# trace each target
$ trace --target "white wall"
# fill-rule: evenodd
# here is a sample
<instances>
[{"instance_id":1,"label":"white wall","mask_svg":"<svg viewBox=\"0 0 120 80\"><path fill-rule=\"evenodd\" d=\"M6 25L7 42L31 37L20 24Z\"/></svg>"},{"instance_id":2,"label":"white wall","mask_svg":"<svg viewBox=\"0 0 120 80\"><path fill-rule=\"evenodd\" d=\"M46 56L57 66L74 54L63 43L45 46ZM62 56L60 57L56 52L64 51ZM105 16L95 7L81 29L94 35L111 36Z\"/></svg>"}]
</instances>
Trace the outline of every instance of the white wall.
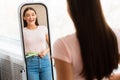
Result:
<instances>
[{"instance_id":1,"label":"white wall","mask_svg":"<svg viewBox=\"0 0 120 80\"><path fill-rule=\"evenodd\" d=\"M0 35L6 36L11 38L19 40L20 38L20 34L19 27L20 29L19 20L18 9L21 4L21 3L30 1L37 2L42 2L46 4L48 8L49 16L49 21L52 38L52 41L56 40L58 38L74 32L74 28L72 23L71 20L70 20L66 10L66 0L0 0L0 20L1 18L0 23ZM101 0L105 16L107 21L111 27L117 27L117 29L120 25L119 20L120 22L120 15L119 17L120 11L120 0Z\"/></svg>"},{"instance_id":2,"label":"white wall","mask_svg":"<svg viewBox=\"0 0 120 80\"><path fill-rule=\"evenodd\" d=\"M107 21L109 25L113 28L119 28L120 26L120 21L119 23L120 19L120 0L101 0L101 1L103 8L104 13Z\"/></svg>"}]
</instances>

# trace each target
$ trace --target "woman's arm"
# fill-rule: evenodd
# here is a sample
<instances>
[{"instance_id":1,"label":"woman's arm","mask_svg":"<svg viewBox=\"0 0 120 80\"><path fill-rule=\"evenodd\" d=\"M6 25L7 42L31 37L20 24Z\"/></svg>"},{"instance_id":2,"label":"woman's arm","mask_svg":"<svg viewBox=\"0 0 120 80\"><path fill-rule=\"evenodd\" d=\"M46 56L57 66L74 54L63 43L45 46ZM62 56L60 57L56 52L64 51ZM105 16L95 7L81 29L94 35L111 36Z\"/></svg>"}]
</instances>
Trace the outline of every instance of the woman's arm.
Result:
<instances>
[{"instance_id":1,"label":"woman's arm","mask_svg":"<svg viewBox=\"0 0 120 80\"><path fill-rule=\"evenodd\" d=\"M120 80L120 74L114 74L110 76L109 80Z\"/></svg>"},{"instance_id":2,"label":"woman's arm","mask_svg":"<svg viewBox=\"0 0 120 80\"><path fill-rule=\"evenodd\" d=\"M48 46L49 44L49 37L47 33L46 35L46 39Z\"/></svg>"},{"instance_id":3,"label":"woman's arm","mask_svg":"<svg viewBox=\"0 0 120 80\"><path fill-rule=\"evenodd\" d=\"M110 75L109 80L120 80L120 70L119 72L120 69L117 70L119 71L116 75L116 73L111 74L111 77ZM119 63L118 66L119 64L118 68L120 68L120 61L119 59Z\"/></svg>"},{"instance_id":4,"label":"woman's arm","mask_svg":"<svg viewBox=\"0 0 120 80\"><path fill-rule=\"evenodd\" d=\"M57 80L74 80L73 77L73 68L71 64L64 61L58 59L54 59L55 61L55 65L57 76Z\"/></svg>"},{"instance_id":5,"label":"woman's arm","mask_svg":"<svg viewBox=\"0 0 120 80\"><path fill-rule=\"evenodd\" d=\"M50 49L49 48L49 38L47 34L46 36L46 41L48 45L48 48L39 54L39 55L41 58L45 56L45 55L49 53Z\"/></svg>"}]
</instances>

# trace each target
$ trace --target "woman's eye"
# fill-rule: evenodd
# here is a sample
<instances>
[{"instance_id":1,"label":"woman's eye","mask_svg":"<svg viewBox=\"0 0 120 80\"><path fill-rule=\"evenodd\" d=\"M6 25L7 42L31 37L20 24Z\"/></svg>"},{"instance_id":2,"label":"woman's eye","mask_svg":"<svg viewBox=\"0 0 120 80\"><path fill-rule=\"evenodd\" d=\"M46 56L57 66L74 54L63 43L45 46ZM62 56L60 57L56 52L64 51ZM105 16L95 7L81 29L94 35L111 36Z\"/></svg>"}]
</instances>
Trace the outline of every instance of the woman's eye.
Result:
<instances>
[{"instance_id":1,"label":"woman's eye","mask_svg":"<svg viewBox=\"0 0 120 80\"><path fill-rule=\"evenodd\" d=\"M26 13L26 17L29 17L31 15L27 14Z\"/></svg>"},{"instance_id":2,"label":"woman's eye","mask_svg":"<svg viewBox=\"0 0 120 80\"><path fill-rule=\"evenodd\" d=\"M32 14L32 16L35 16L35 14Z\"/></svg>"}]
</instances>

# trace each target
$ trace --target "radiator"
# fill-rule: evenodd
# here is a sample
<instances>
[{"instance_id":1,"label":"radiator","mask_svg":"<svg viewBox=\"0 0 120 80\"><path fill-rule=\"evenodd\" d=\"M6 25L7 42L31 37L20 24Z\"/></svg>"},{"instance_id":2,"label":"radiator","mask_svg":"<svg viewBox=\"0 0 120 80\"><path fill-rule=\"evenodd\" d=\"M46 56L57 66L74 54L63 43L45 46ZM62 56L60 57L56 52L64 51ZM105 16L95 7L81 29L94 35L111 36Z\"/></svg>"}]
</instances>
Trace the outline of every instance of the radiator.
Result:
<instances>
[{"instance_id":1,"label":"radiator","mask_svg":"<svg viewBox=\"0 0 120 80\"><path fill-rule=\"evenodd\" d=\"M11 40L5 38L1 38L0 36L0 80L27 80L26 76L26 72L25 67L24 58L22 56L23 54L22 53L20 41L13 40L9 39Z\"/></svg>"}]
</instances>

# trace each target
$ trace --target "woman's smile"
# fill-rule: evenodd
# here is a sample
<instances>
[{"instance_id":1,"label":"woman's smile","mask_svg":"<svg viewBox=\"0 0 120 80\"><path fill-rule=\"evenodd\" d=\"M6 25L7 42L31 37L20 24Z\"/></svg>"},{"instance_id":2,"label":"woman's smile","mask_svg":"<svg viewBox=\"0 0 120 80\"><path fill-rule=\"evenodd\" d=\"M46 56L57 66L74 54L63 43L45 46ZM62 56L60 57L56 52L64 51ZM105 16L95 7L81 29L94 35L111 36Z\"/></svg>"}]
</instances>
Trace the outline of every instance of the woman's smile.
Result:
<instances>
[{"instance_id":1,"label":"woman's smile","mask_svg":"<svg viewBox=\"0 0 120 80\"><path fill-rule=\"evenodd\" d=\"M25 15L24 18L24 20L27 20L25 21L29 24L27 25L31 24L35 24L36 19L36 15L34 11L30 10L28 10Z\"/></svg>"}]
</instances>

